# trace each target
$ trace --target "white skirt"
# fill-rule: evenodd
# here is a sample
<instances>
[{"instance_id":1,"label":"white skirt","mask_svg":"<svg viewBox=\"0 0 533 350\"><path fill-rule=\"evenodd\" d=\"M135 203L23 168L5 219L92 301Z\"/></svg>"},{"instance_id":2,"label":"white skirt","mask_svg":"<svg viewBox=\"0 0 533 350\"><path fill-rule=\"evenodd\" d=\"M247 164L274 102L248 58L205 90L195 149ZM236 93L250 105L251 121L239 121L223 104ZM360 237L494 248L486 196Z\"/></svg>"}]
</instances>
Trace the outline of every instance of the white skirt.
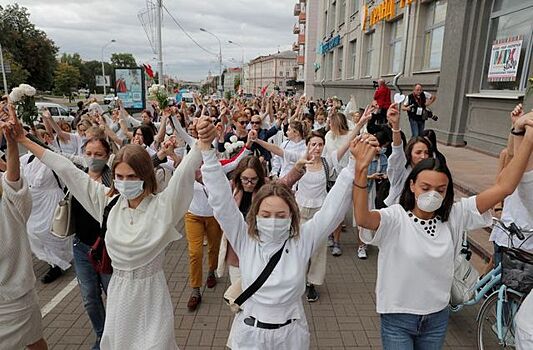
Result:
<instances>
[{"instance_id":1,"label":"white skirt","mask_svg":"<svg viewBox=\"0 0 533 350\"><path fill-rule=\"evenodd\" d=\"M33 290L16 300L0 304L0 349L25 349L27 345L34 344L43 337L42 328L42 319L37 297L35 291Z\"/></svg>"},{"instance_id":2,"label":"white skirt","mask_svg":"<svg viewBox=\"0 0 533 350\"><path fill-rule=\"evenodd\" d=\"M133 271L114 270L108 288L105 325L100 345L101 350L146 350L151 349L156 350L173 350L178 349L175 339L173 307L163 269L164 251L150 263Z\"/></svg>"}]
</instances>

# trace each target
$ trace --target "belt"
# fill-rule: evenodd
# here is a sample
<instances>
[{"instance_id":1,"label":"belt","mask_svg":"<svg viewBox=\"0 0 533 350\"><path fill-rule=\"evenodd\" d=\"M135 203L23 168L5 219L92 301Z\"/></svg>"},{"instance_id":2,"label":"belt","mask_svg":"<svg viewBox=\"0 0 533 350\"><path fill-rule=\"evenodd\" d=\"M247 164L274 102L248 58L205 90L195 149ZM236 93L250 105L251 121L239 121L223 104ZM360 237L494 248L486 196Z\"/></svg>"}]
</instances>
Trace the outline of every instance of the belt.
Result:
<instances>
[{"instance_id":1,"label":"belt","mask_svg":"<svg viewBox=\"0 0 533 350\"><path fill-rule=\"evenodd\" d=\"M293 322L293 320L289 320L282 324L280 324L264 323L259 321L255 318L251 316L244 319L244 323L247 325L256 327L264 329L278 329L289 324Z\"/></svg>"}]
</instances>

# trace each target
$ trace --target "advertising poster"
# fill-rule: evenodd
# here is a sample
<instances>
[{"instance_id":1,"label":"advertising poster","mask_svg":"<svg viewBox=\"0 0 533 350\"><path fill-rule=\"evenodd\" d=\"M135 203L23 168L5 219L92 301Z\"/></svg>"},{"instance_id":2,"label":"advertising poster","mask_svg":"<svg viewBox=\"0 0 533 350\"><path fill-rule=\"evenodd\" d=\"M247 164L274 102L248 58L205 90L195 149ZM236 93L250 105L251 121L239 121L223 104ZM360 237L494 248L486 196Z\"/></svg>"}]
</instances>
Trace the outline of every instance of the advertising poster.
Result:
<instances>
[{"instance_id":1,"label":"advertising poster","mask_svg":"<svg viewBox=\"0 0 533 350\"><path fill-rule=\"evenodd\" d=\"M142 68L115 68L115 75L116 79L115 84L115 88L116 96L123 101L124 107L129 110L140 111L145 108L144 79L144 76Z\"/></svg>"},{"instance_id":2,"label":"advertising poster","mask_svg":"<svg viewBox=\"0 0 533 350\"><path fill-rule=\"evenodd\" d=\"M503 39L494 40L492 47L488 73L488 81L494 82L497 81L516 81L523 38L522 36L516 36Z\"/></svg>"}]
</instances>

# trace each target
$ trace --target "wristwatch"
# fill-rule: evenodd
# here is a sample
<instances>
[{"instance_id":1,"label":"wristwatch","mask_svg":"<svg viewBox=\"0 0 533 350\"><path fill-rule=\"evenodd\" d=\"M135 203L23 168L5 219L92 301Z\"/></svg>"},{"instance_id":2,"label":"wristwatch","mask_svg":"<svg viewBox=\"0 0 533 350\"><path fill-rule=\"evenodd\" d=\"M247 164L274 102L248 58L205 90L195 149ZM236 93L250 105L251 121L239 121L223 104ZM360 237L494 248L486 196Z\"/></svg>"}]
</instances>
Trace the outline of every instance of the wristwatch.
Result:
<instances>
[{"instance_id":1,"label":"wristwatch","mask_svg":"<svg viewBox=\"0 0 533 350\"><path fill-rule=\"evenodd\" d=\"M517 136L524 136L525 134L525 129L519 131L515 131L514 127L513 127L510 132L512 135Z\"/></svg>"}]
</instances>

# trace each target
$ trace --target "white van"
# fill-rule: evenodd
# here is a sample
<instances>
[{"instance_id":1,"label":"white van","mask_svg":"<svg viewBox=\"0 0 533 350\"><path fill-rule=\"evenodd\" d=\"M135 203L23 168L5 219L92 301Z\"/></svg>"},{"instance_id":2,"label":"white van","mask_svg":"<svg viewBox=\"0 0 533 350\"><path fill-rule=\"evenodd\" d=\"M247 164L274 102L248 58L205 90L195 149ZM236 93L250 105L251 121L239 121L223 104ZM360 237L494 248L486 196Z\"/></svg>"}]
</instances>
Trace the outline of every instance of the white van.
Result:
<instances>
[{"instance_id":1,"label":"white van","mask_svg":"<svg viewBox=\"0 0 533 350\"><path fill-rule=\"evenodd\" d=\"M54 103L40 102L36 102L36 105L39 111L39 116L41 117L40 109L47 108L50 112L53 119L57 122L61 120L70 123L74 120L74 116L70 115L70 110L66 107L59 104Z\"/></svg>"}]
</instances>

